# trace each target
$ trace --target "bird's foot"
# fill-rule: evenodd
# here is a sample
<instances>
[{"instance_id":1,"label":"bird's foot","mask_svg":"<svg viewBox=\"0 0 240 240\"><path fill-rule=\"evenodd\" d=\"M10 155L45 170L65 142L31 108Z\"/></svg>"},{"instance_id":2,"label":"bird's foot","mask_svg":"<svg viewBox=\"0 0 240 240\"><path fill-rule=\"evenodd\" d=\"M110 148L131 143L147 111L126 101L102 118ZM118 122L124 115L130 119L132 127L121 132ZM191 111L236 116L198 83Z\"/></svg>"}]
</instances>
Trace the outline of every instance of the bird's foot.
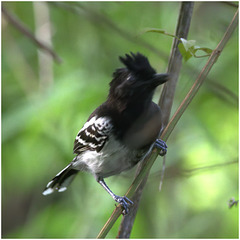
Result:
<instances>
[{"instance_id":1,"label":"bird's foot","mask_svg":"<svg viewBox=\"0 0 240 240\"><path fill-rule=\"evenodd\" d=\"M114 200L121 205L123 209L122 213L123 215L127 215L129 213L130 207L132 204L133 206L133 202L125 196L122 197L115 195Z\"/></svg>"},{"instance_id":2,"label":"bird's foot","mask_svg":"<svg viewBox=\"0 0 240 240\"><path fill-rule=\"evenodd\" d=\"M159 149L160 149L159 155L162 156L164 156L167 152L167 147L166 143L162 140L161 139L157 139L155 143L155 147Z\"/></svg>"}]
</instances>

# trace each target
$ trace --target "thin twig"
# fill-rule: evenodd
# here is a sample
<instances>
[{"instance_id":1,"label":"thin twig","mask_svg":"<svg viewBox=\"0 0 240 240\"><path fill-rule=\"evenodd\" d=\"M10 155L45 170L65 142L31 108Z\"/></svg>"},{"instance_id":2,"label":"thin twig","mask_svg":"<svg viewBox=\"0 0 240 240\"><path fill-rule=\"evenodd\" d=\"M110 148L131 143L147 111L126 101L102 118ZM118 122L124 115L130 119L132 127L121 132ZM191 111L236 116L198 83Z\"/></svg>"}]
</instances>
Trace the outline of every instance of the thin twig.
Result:
<instances>
[{"instance_id":1,"label":"thin twig","mask_svg":"<svg viewBox=\"0 0 240 240\"><path fill-rule=\"evenodd\" d=\"M176 87L182 64L182 56L178 48L178 44L181 42L177 39L174 39L173 44L171 56L168 67L168 73L172 73L171 80L164 84L163 90L161 96L159 100L159 105L162 110L163 114L163 126L165 127L167 124L169 120L174 98L175 92ZM187 3L182 3L181 9L179 17L177 29L176 34L178 38L182 38L187 39L193 8L193 3L189 2L185 2Z\"/></svg>"},{"instance_id":2,"label":"thin twig","mask_svg":"<svg viewBox=\"0 0 240 240\"><path fill-rule=\"evenodd\" d=\"M12 13L8 12L2 5L2 12L4 17L17 29L27 37L35 44L40 48L44 50L50 54L57 63L61 63L62 61L60 57L48 46L37 39L23 23L15 16Z\"/></svg>"},{"instance_id":3,"label":"thin twig","mask_svg":"<svg viewBox=\"0 0 240 240\"><path fill-rule=\"evenodd\" d=\"M238 24L238 10L237 10L222 39L216 48L212 53L197 79L194 84L192 89L191 89L182 103L176 113L168 124L161 136L161 139L167 140L176 124L179 120L186 109L186 104L189 105L193 98L196 94L204 80L206 79L207 75L221 53L221 52L232 35L234 31ZM132 184L126 193L126 197L131 198L138 187L149 171L157 157L159 152L158 150L154 149L149 157L143 162L143 166L142 170L139 174L134 180ZM121 214L121 207L122 206L118 205L109 219L102 229L97 238L105 238L106 236L117 219Z\"/></svg>"},{"instance_id":4,"label":"thin twig","mask_svg":"<svg viewBox=\"0 0 240 240\"><path fill-rule=\"evenodd\" d=\"M162 189L162 187L164 176L165 171L166 167L165 162L166 164L166 156L164 156L163 159L163 164L161 173L161 177L159 187L159 191L163 190Z\"/></svg>"}]
</instances>

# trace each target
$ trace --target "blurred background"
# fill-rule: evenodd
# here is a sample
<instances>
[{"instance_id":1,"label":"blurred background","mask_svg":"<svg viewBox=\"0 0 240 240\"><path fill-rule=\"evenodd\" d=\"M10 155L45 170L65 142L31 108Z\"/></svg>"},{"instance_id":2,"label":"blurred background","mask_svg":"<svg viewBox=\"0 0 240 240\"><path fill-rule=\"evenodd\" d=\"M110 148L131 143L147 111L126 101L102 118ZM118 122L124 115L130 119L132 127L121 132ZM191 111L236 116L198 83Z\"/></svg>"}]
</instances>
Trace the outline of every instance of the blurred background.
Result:
<instances>
[{"instance_id":1,"label":"blurred background","mask_svg":"<svg viewBox=\"0 0 240 240\"><path fill-rule=\"evenodd\" d=\"M146 55L155 69L159 72L166 71L172 43L171 37L155 33L143 33L145 28L158 28L174 34L181 2L1 2L6 12L2 16L2 238L95 238L113 211L115 203L90 174L84 173L79 174L66 192L43 196L42 192L49 180L72 160L73 143L76 135L94 109L106 99L109 84L113 71L123 65L118 61L118 56L138 51ZM231 198L238 199L238 32L236 30L210 73L208 78L172 133L168 141L168 150L165 175L161 192L159 186L161 177L162 161L160 157L154 164L143 195L131 235L132 238L238 238L238 206L229 207L228 203ZM194 8L188 39L196 40L198 46L214 49L221 39L237 8L236 3L224 2L196 2ZM183 64L174 102L172 113L176 110L206 62L208 58L192 58ZM116 194L124 195L133 180L134 170L106 179L109 186ZM54 51L50 54L44 49L40 49L34 41L35 37ZM121 217L109 233L108 238L116 238ZM153 98L157 103L161 92L160 87ZM18 30L23 25L30 31L30 35L24 29Z\"/></svg>"}]
</instances>

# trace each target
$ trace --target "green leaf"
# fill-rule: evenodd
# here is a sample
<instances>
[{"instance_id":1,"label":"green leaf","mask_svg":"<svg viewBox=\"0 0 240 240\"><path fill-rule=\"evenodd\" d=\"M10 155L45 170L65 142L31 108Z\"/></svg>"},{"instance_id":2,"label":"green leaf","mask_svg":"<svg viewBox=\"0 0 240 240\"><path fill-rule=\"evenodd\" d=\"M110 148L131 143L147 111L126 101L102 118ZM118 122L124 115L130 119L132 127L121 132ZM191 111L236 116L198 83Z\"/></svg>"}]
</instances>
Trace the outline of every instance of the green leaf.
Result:
<instances>
[{"instance_id":1,"label":"green leaf","mask_svg":"<svg viewBox=\"0 0 240 240\"><path fill-rule=\"evenodd\" d=\"M190 52L192 51L186 50L186 49L183 43L179 43L178 48L182 56L185 61L187 61L194 55Z\"/></svg>"},{"instance_id":2,"label":"green leaf","mask_svg":"<svg viewBox=\"0 0 240 240\"><path fill-rule=\"evenodd\" d=\"M180 38L181 41L183 45L187 52L190 48L194 48L194 47L196 43L196 41L194 40L187 40L183 38Z\"/></svg>"},{"instance_id":3,"label":"green leaf","mask_svg":"<svg viewBox=\"0 0 240 240\"><path fill-rule=\"evenodd\" d=\"M178 47L180 52L182 55L185 61L186 61L193 56L197 58L209 56L212 52L213 50L209 48L204 48L197 46L196 45L196 41L194 40L187 40L183 38L180 38L181 42ZM203 51L208 55L196 56L196 52L198 51Z\"/></svg>"},{"instance_id":4,"label":"green leaf","mask_svg":"<svg viewBox=\"0 0 240 240\"><path fill-rule=\"evenodd\" d=\"M176 36L172 34L167 33L166 31L162 29L152 28L147 28L145 29L144 29L143 33L152 32L163 34L169 36L176 38L181 42L178 46L180 52L183 57L184 60L187 61L192 57L199 58L209 56L212 52L213 50L209 48L204 48L197 46L196 45L196 40L187 40L183 38L180 38L180 39ZM203 51L207 54L205 55L196 56L197 51Z\"/></svg>"}]
</instances>

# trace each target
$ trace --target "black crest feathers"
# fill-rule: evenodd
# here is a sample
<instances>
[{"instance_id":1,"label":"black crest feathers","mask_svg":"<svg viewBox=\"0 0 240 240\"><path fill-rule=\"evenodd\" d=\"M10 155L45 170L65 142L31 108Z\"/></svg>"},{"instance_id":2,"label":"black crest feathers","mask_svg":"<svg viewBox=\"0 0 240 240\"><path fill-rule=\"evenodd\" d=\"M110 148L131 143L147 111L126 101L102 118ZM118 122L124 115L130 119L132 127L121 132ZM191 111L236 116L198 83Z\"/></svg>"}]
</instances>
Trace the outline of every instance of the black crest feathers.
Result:
<instances>
[{"instance_id":1,"label":"black crest feathers","mask_svg":"<svg viewBox=\"0 0 240 240\"><path fill-rule=\"evenodd\" d=\"M137 76L141 75L142 76L150 76L156 73L156 72L151 66L147 58L141 54L140 53L134 54L131 51L131 55L127 54L126 53L125 58L123 57L119 57L120 61L126 66L129 71Z\"/></svg>"}]
</instances>

